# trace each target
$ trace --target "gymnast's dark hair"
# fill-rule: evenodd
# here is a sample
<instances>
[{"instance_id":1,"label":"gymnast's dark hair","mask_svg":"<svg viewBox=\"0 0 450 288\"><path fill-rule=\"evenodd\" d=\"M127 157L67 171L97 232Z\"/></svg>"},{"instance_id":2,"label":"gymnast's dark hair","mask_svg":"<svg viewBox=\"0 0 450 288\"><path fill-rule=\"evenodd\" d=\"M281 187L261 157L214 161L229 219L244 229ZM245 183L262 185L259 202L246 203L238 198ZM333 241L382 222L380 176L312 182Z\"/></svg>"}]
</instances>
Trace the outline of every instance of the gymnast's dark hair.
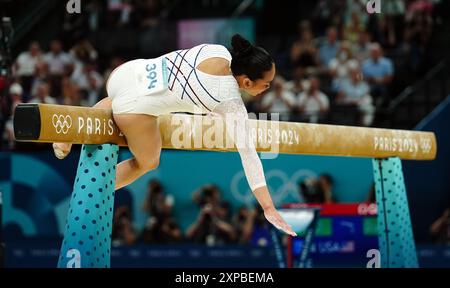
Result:
<instances>
[{"instance_id":1,"label":"gymnast's dark hair","mask_svg":"<svg viewBox=\"0 0 450 288\"><path fill-rule=\"evenodd\" d=\"M237 76L242 75L246 75L249 79L253 81L263 78L264 73L271 70L274 60L268 52L262 48L253 45L239 34L235 34L231 40L231 44L232 48L230 52L232 56L231 67L233 75Z\"/></svg>"}]
</instances>

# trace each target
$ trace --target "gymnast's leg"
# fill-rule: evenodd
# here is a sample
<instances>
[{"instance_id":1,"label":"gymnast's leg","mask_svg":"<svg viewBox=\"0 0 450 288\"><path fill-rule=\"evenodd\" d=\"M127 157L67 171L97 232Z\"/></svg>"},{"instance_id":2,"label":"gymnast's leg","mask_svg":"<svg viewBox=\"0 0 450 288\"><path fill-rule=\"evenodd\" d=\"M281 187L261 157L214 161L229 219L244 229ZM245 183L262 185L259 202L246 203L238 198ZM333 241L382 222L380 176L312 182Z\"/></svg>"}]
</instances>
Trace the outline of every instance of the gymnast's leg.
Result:
<instances>
[{"instance_id":1,"label":"gymnast's leg","mask_svg":"<svg viewBox=\"0 0 450 288\"><path fill-rule=\"evenodd\" d=\"M125 136L127 140L128 146L134 157L117 164L116 185L116 190L121 188L129 184L147 172L158 167L161 148L161 139L157 121L157 117L143 114L113 114L115 122L119 129ZM56 156L61 159L65 158L71 149L72 143L54 143L53 146ZM111 99L107 97L103 99L92 107L99 108L111 109Z\"/></svg>"},{"instance_id":2,"label":"gymnast's leg","mask_svg":"<svg viewBox=\"0 0 450 288\"><path fill-rule=\"evenodd\" d=\"M129 184L147 172L158 167L161 151L162 143L157 121L157 117L143 114L113 114L115 122L120 130L126 137L128 146L134 157L133 157L118 164L116 178L116 190L121 188Z\"/></svg>"}]
</instances>

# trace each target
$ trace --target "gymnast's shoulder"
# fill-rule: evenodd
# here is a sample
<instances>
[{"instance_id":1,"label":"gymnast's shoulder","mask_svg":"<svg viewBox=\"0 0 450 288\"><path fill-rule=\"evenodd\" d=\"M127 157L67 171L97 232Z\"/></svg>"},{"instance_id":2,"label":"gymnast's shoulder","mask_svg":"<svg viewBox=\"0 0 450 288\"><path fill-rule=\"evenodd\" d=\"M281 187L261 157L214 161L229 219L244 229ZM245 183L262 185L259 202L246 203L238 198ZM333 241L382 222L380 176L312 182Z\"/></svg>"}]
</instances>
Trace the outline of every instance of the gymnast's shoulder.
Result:
<instances>
[{"instance_id":1,"label":"gymnast's shoulder","mask_svg":"<svg viewBox=\"0 0 450 288\"><path fill-rule=\"evenodd\" d=\"M232 57L230 52L226 46L219 44L208 43L204 43L193 47L192 49L201 49L202 52L209 57L219 57L224 58L230 61L231 61Z\"/></svg>"}]
</instances>

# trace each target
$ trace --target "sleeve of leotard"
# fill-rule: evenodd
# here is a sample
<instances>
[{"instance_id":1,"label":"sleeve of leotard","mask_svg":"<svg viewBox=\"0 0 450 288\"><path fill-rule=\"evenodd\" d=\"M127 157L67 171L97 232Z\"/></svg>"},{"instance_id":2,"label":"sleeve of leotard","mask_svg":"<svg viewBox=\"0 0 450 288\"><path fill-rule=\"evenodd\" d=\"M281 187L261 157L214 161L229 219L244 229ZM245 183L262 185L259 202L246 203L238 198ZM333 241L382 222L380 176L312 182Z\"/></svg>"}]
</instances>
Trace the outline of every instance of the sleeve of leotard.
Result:
<instances>
[{"instance_id":1,"label":"sleeve of leotard","mask_svg":"<svg viewBox=\"0 0 450 288\"><path fill-rule=\"evenodd\" d=\"M250 137L249 128L249 120L246 108L241 98L240 97L224 101L217 105L213 112L218 115L224 118L227 129L227 136L232 138L237 147L240 156L247 180L252 191L260 187L266 186L266 183L263 168L261 161L258 156L253 141L249 141Z\"/></svg>"}]
</instances>

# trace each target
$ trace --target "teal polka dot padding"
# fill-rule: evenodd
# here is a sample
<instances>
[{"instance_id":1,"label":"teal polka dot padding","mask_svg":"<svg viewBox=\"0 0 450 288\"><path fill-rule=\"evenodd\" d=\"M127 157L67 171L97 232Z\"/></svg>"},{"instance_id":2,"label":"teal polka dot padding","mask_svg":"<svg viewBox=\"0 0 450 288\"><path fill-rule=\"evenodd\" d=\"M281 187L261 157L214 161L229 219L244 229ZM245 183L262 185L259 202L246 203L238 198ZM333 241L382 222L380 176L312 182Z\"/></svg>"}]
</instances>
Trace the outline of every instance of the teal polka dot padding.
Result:
<instances>
[{"instance_id":1,"label":"teal polka dot padding","mask_svg":"<svg viewBox=\"0 0 450 288\"><path fill-rule=\"evenodd\" d=\"M378 225L379 245L381 257L381 267L385 268L392 267L406 267L411 268L418 267L418 263L414 239L412 229L408 204L402 169L401 160L398 158L389 158L387 159L374 159L373 162L375 186L376 186L376 199L378 210Z\"/></svg>"},{"instance_id":2,"label":"teal polka dot padding","mask_svg":"<svg viewBox=\"0 0 450 288\"><path fill-rule=\"evenodd\" d=\"M67 217L63 241L58 262L58 268L106 268L110 267L110 259L111 239L116 172L116 166L118 159L119 146L111 144L105 144L103 145L83 145L82 147Z\"/></svg>"}]
</instances>

